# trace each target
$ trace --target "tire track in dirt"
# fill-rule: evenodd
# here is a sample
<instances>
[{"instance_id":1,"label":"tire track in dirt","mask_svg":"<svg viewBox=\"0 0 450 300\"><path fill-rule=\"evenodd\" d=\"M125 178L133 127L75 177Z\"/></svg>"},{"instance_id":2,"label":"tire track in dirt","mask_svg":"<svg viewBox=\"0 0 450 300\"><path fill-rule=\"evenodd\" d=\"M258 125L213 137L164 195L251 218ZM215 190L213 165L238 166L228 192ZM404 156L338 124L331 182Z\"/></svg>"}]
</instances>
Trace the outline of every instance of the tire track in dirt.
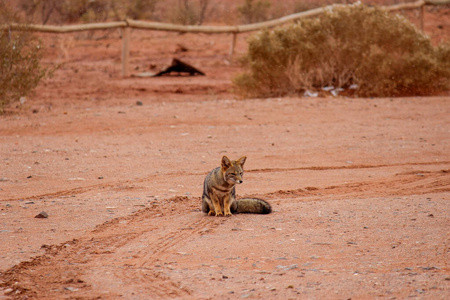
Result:
<instances>
[{"instance_id":1,"label":"tire track in dirt","mask_svg":"<svg viewBox=\"0 0 450 300\"><path fill-rule=\"evenodd\" d=\"M357 182L339 185L334 185L326 187L308 187L291 190L281 190L261 195L247 195L244 197L263 197L267 199L271 199L277 202L282 201L277 199L314 196L318 197L333 196L333 198L340 197L348 198L355 197L361 198L363 197L396 196L418 195L423 194L446 192L450 192L450 169L437 171L417 171L398 173L391 177L375 180Z\"/></svg>"},{"instance_id":2,"label":"tire track in dirt","mask_svg":"<svg viewBox=\"0 0 450 300\"><path fill-rule=\"evenodd\" d=\"M65 196L81 194L101 189L114 189L120 186L132 183L132 184L150 181L155 178L159 178L162 176L196 176L205 175L205 172L168 172L170 173L161 174L161 173L132 180L117 181L86 186L78 187L71 189L25 197L2 199L0 201L6 201L27 200L47 198L53 198ZM450 161L441 161L437 162L428 162L406 163L389 164L367 165L334 166L310 166L304 167L282 168L249 169L244 172L248 173L272 173L307 170L312 171L342 170L363 169L369 169L393 167L416 166L450 165Z\"/></svg>"},{"instance_id":3,"label":"tire track in dirt","mask_svg":"<svg viewBox=\"0 0 450 300\"><path fill-rule=\"evenodd\" d=\"M156 270L158 261L164 259L164 255L175 247L183 245L185 241L190 241L193 235L200 235L210 231L226 221L226 218L206 218L189 214L181 215L169 208L156 211L145 210L131 217L118 219L98 227L95 232L103 236L101 240L89 240L96 243L95 248L103 247L107 251L93 253L105 255L120 252L120 248L126 244L132 244L125 248L141 249L135 253L126 253L132 256L132 261L116 261L117 255L110 258L106 257L102 259L102 265L107 267L113 273L111 281L119 281L128 286L135 286L134 290L144 289L145 292L160 298L184 297L191 294L190 290L173 281L167 276ZM116 226L124 222L125 220L130 227L146 228L134 234L133 238L127 239L126 243L112 242L111 238L120 240L120 237L107 232L117 230ZM167 218L173 218L176 213L177 227L166 229ZM174 212L167 214L165 218L151 218L168 211ZM171 202L178 202L183 200L179 198L172 198ZM140 248L144 239L146 247ZM102 239L107 241L102 245ZM140 236L140 241L136 240Z\"/></svg>"},{"instance_id":4,"label":"tire track in dirt","mask_svg":"<svg viewBox=\"0 0 450 300\"><path fill-rule=\"evenodd\" d=\"M313 166L305 167L283 168L274 168L256 169L246 170L246 172L251 173L265 173L276 172L299 171L305 170L316 171L339 170L364 169L383 168L392 167L415 166L421 166L444 165L449 165L450 161L440 161L438 162L428 162L406 163L386 164L370 165L366 165L362 164L358 165L338 166Z\"/></svg>"},{"instance_id":5,"label":"tire track in dirt","mask_svg":"<svg viewBox=\"0 0 450 300\"><path fill-rule=\"evenodd\" d=\"M84 237L63 243L59 245L45 245L41 246L47 251L44 255L36 257L30 261L23 262L0 274L0 287L8 287L13 290L7 295L20 300L27 297L46 298L51 298L58 299L63 294L69 292L75 297L89 295L95 295L96 291L93 291L91 283L85 279L86 275L94 271L97 267L99 260L105 257L111 257L121 247L129 243L143 234L143 231L132 232L124 228L123 233L117 234L118 233L110 234L104 230L96 230Z\"/></svg>"},{"instance_id":6,"label":"tire track in dirt","mask_svg":"<svg viewBox=\"0 0 450 300\"><path fill-rule=\"evenodd\" d=\"M27 262L23 262L0 274L0 286L12 289L9 295L15 298L21 298L25 296L57 298L58 293L64 292L67 287L73 288L70 294L74 297L94 296L97 292L92 290L93 283L89 274L104 274L108 269L111 281L119 282L145 290L156 297L162 298L183 297L191 293L188 289L173 281L167 276L156 270L155 264L170 250L191 240L193 235L201 235L212 230L225 222L227 218L208 218L190 213L180 214L180 210L187 211L193 206L191 199L197 203L198 198L190 199L186 197L175 197L163 201L160 205L153 208L147 208L129 216L117 218L111 221L103 223L81 238L57 245L44 245L46 253ZM132 262L117 257L126 252L130 245L133 250L140 249L133 256ZM167 227L167 222L176 217L176 227ZM120 288L113 291L116 295L121 295ZM143 244L147 245L143 248L135 247Z\"/></svg>"},{"instance_id":7,"label":"tire track in dirt","mask_svg":"<svg viewBox=\"0 0 450 300\"><path fill-rule=\"evenodd\" d=\"M145 238L151 241L147 246L133 255L133 263L127 263L126 268L117 268L115 276L131 284L142 283L145 288L153 294L161 298L176 297L180 297L191 294L190 290L178 283L173 282L169 277L156 270L159 267L158 262L164 261L165 255L175 248L183 245L186 241L190 241L197 235L201 235L212 230L225 222L226 218L206 218L202 216L193 216L195 220L191 220L192 216L181 216L181 223L177 216L177 226L168 230L158 228L150 233Z\"/></svg>"},{"instance_id":8,"label":"tire track in dirt","mask_svg":"<svg viewBox=\"0 0 450 300\"><path fill-rule=\"evenodd\" d=\"M120 295L122 285L129 285L141 289L157 298L187 297L193 292L172 279L158 265L166 258L176 254L176 249L197 236L210 232L228 220L227 218L209 218L191 211L199 211L199 197L175 197L161 201L158 205L143 209L132 215L117 218L99 225L93 230L82 237L59 245L44 246L46 253L29 261L17 265L0 275L0 286L11 289L11 295L18 299L27 296L42 298L59 298L64 292L68 285L77 289L69 294L73 297L91 297L98 293L98 286L93 290L93 282L89 275L94 269L101 275L106 270L111 271L110 281L103 279L103 284L119 281L124 283L115 290L115 294ZM307 187L295 190L282 190L255 196L270 200L274 204L279 205L286 202L334 199L413 195L450 192L450 169L439 171L411 171L400 173L381 179L324 187ZM127 260L125 255L132 256Z\"/></svg>"},{"instance_id":9,"label":"tire track in dirt","mask_svg":"<svg viewBox=\"0 0 450 300\"><path fill-rule=\"evenodd\" d=\"M202 234L210 231L227 220L224 218L204 218L203 215L200 219L188 224L185 223L172 230L161 238L154 241L144 250L139 251L137 255L139 258L136 264L136 268L148 267L156 262L156 257L161 257L165 252L174 247L182 244L185 239L191 235L196 234Z\"/></svg>"}]
</instances>

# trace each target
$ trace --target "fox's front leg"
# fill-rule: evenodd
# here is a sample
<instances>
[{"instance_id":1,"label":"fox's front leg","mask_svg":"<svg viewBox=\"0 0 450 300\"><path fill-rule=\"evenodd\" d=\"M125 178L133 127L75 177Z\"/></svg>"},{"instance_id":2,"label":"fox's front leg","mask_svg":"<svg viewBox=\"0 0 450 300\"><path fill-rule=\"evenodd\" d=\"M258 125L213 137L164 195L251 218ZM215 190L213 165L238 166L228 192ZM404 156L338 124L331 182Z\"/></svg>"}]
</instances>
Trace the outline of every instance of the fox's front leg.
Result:
<instances>
[{"instance_id":1,"label":"fox's front leg","mask_svg":"<svg viewBox=\"0 0 450 300\"><path fill-rule=\"evenodd\" d=\"M209 197L205 196L203 196L202 201L202 211L209 214L208 215L208 216L215 215L214 207L213 206L212 202Z\"/></svg>"},{"instance_id":2,"label":"fox's front leg","mask_svg":"<svg viewBox=\"0 0 450 300\"><path fill-rule=\"evenodd\" d=\"M223 216L223 215L219 199L217 195L213 193L212 192L211 199L214 207L215 214L215 216ZM214 213L214 212L210 211L209 215L213 215Z\"/></svg>"},{"instance_id":3,"label":"fox's front leg","mask_svg":"<svg viewBox=\"0 0 450 300\"><path fill-rule=\"evenodd\" d=\"M224 197L224 215L227 216L232 216L232 214L230 210L230 208L234 200L234 198L229 194Z\"/></svg>"}]
</instances>

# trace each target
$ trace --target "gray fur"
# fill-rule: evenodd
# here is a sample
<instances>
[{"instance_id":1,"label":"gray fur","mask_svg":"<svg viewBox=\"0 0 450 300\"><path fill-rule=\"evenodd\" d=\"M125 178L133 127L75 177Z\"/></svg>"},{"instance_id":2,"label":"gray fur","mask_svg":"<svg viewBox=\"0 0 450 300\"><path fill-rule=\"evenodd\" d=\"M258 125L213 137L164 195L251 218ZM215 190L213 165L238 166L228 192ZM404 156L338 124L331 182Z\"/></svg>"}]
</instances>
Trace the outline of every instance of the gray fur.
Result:
<instances>
[{"instance_id":1,"label":"gray fur","mask_svg":"<svg viewBox=\"0 0 450 300\"><path fill-rule=\"evenodd\" d=\"M267 214L272 211L270 204L264 200L256 198L247 198L236 200L235 185L243 182L243 166L246 160L246 156L242 156L238 161L230 161L227 156L222 156L221 167L218 167L209 172L204 181L202 199L202 211L208 215L225 216L230 216L234 213L246 213Z\"/></svg>"}]
</instances>

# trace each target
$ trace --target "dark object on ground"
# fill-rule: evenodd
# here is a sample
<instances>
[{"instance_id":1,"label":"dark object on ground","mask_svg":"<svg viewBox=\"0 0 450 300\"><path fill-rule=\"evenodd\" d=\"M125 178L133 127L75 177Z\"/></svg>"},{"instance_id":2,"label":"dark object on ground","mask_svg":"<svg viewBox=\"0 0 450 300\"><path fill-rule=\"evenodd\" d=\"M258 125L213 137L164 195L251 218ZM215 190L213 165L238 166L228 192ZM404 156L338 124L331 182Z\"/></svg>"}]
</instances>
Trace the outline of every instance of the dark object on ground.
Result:
<instances>
[{"instance_id":1,"label":"dark object on ground","mask_svg":"<svg viewBox=\"0 0 450 300\"><path fill-rule=\"evenodd\" d=\"M203 76L206 74L194 67L178 59L174 58L172 61L171 65L157 73L149 73L151 72L140 73L133 76L142 77L156 77L160 76L169 75L172 73L177 73L177 76L192 76L199 75Z\"/></svg>"},{"instance_id":2,"label":"dark object on ground","mask_svg":"<svg viewBox=\"0 0 450 300\"><path fill-rule=\"evenodd\" d=\"M37 216L36 214L35 218L48 218L48 214L44 211L40 212Z\"/></svg>"}]
</instances>

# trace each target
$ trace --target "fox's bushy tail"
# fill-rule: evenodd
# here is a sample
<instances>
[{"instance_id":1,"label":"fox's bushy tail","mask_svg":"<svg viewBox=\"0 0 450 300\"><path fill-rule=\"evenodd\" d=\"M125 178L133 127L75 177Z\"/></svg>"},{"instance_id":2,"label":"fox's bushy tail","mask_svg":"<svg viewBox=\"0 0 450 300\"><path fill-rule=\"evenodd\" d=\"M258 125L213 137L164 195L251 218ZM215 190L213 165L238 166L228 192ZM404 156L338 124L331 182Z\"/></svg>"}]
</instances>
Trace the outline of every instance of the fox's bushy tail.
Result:
<instances>
[{"instance_id":1,"label":"fox's bushy tail","mask_svg":"<svg viewBox=\"0 0 450 300\"><path fill-rule=\"evenodd\" d=\"M245 213L264 214L268 214L272 212L272 209L270 204L266 201L261 199L255 198L244 198L237 200L237 207L236 212L239 213Z\"/></svg>"}]
</instances>

